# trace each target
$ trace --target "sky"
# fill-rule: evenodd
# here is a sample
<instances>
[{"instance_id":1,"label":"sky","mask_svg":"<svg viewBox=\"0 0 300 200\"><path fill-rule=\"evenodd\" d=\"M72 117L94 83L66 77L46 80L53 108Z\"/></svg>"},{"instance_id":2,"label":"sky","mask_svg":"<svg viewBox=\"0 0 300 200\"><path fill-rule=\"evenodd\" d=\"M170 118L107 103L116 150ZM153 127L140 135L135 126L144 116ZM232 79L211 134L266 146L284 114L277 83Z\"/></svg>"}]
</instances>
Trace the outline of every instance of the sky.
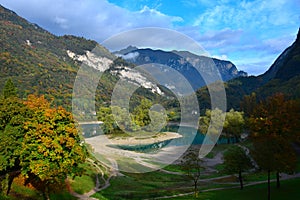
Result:
<instances>
[{"instance_id":1,"label":"sky","mask_svg":"<svg viewBox=\"0 0 300 200\"><path fill-rule=\"evenodd\" d=\"M227 0L111 0L0 0L1 5L12 10L29 21L38 25L52 33L58 35L70 34L94 40L100 43L117 34L137 28L156 27L174 30L191 38L204 48L210 56L221 59L228 60L234 63L239 70L244 70L250 75L258 75L264 73L281 53L285 49L295 41L300 24L300 0L251 0L247 1Z\"/></svg>"}]
</instances>

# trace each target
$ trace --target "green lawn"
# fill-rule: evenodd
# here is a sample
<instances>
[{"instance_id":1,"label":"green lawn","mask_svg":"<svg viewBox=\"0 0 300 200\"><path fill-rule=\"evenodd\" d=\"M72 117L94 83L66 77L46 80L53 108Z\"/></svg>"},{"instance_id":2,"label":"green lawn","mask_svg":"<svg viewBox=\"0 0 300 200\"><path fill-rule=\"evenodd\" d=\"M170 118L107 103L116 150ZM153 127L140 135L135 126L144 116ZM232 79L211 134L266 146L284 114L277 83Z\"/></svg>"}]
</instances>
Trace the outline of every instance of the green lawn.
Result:
<instances>
[{"instance_id":1,"label":"green lawn","mask_svg":"<svg viewBox=\"0 0 300 200\"><path fill-rule=\"evenodd\" d=\"M181 176L159 172L149 172L151 173L139 174L133 174L125 173L124 172L125 176L117 177L112 179L110 187L93 195L93 197L100 199L116 199L120 200L125 199L142 199L145 197L150 198L160 196L173 194L177 194L183 192L187 192L191 190L185 186L192 186L191 184L187 185L186 181L183 176Z\"/></svg>"},{"instance_id":2,"label":"green lawn","mask_svg":"<svg viewBox=\"0 0 300 200\"><path fill-rule=\"evenodd\" d=\"M41 200L43 199L40 193L37 191L24 186L15 184L13 182L12 189L9 196L1 196L0 194L0 200ZM56 194L51 194L50 197L51 200L75 200L78 199L74 197L69 194L68 192L64 191L63 192Z\"/></svg>"},{"instance_id":3,"label":"green lawn","mask_svg":"<svg viewBox=\"0 0 300 200\"><path fill-rule=\"evenodd\" d=\"M78 176L73 180L70 179L72 189L76 192L80 194L83 194L89 191L95 187L95 183L97 172L96 174L96 169L92 166L90 164L86 163L85 165L84 163L84 169L86 170L82 176Z\"/></svg>"},{"instance_id":4,"label":"green lawn","mask_svg":"<svg viewBox=\"0 0 300 200\"><path fill-rule=\"evenodd\" d=\"M174 197L169 199L177 199L175 200L184 199L189 199L212 200L263 200L267 199L267 184L266 183L253 186L245 187L244 190L236 189L228 189L224 190L207 192L203 192L199 193L199 197L197 199L192 195L180 197ZM300 194L299 190L300 186L300 178L289 180L282 181L281 188L277 189L274 182L271 185L271 200L296 200L300 199Z\"/></svg>"}]
</instances>

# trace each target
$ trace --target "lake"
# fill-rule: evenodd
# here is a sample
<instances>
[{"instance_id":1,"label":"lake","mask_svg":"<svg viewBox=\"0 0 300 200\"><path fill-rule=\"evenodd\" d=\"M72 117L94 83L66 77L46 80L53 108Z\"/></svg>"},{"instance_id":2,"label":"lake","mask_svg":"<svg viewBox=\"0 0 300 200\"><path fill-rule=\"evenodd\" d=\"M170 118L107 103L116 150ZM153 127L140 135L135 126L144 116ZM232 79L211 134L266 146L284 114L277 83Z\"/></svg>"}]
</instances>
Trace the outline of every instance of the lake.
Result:
<instances>
[{"instance_id":1,"label":"lake","mask_svg":"<svg viewBox=\"0 0 300 200\"><path fill-rule=\"evenodd\" d=\"M141 152L148 152L146 153L156 152L162 148L165 147L175 146L196 145L200 145L202 144L205 137L205 135L201 133L196 129L192 127L184 126L170 125L161 130L163 132L167 131L172 132L176 132L182 135L184 137L173 139L163 141L151 144L143 145L109 145L112 147L121 148L119 149ZM86 138L95 137L95 136L103 134L103 132L98 124L85 124L81 126L83 132L83 136ZM220 137L217 143L218 144L225 144L228 142L227 139L228 138ZM235 138L231 138L230 141L232 143L236 142Z\"/></svg>"}]
</instances>

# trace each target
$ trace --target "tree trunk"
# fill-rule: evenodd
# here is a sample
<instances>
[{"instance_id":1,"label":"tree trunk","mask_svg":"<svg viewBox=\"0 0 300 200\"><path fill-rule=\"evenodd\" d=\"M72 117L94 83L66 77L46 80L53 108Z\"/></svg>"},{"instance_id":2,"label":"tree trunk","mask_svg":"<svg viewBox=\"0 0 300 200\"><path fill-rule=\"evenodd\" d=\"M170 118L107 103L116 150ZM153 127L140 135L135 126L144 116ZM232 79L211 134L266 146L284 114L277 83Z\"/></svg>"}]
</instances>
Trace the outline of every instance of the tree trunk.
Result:
<instances>
[{"instance_id":1,"label":"tree trunk","mask_svg":"<svg viewBox=\"0 0 300 200\"><path fill-rule=\"evenodd\" d=\"M242 191L243 189L243 181L242 176L242 172L240 169L239 174L240 188Z\"/></svg>"},{"instance_id":2,"label":"tree trunk","mask_svg":"<svg viewBox=\"0 0 300 200\"><path fill-rule=\"evenodd\" d=\"M8 179L8 185L6 195L9 195L11 188L14 178L14 176L9 176Z\"/></svg>"},{"instance_id":3,"label":"tree trunk","mask_svg":"<svg viewBox=\"0 0 300 200\"><path fill-rule=\"evenodd\" d=\"M279 172L276 173L277 185L276 183L277 188L280 188L280 177Z\"/></svg>"},{"instance_id":4,"label":"tree trunk","mask_svg":"<svg viewBox=\"0 0 300 200\"><path fill-rule=\"evenodd\" d=\"M7 188L6 195L9 195L13 181L15 177L19 176L21 172L20 171L17 171L10 173L8 177L8 184Z\"/></svg>"},{"instance_id":5,"label":"tree trunk","mask_svg":"<svg viewBox=\"0 0 300 200\"><path fill-rule=\"evenodd\" d=\"M272 199L271 198L271 192L270 189L271 191L270 184L270 170L268 170L268 200Z\"/></svg>"},{"instance_id":6,"label":"tree trunk","mask_svg":"<svg viewBox=\"0 0 300 200\"><path fill-rule=\"evenodd\" d=\"M197 180L194 180L194 192L196 198L197 196Z\"/></svg>"}]
</instances>

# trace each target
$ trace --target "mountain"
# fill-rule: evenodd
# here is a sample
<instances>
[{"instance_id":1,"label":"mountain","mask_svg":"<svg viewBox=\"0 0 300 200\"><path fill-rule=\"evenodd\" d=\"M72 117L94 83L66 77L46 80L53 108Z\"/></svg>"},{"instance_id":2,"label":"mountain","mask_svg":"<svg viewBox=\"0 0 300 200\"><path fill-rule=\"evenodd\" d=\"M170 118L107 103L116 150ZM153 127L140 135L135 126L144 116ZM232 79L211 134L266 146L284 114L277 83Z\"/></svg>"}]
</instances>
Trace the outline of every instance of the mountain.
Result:
<instances>
[{"instance_id":1,"label":"mountain","mask_svg":"<svg viewBox=\"0 0 300 200\"><path fill-rule=\"evenodd\" d=\"M268 96L272 95L276 93L283 93L290 98L300 98L300 27L297 36L295 42L289 47L283 51L267 71L263 74L257 77L258 81L263 82L261 86L255 89L256 93L260 94L261 98L264 98Z\"/></svg>"},{"instance_id":2,"label":"mountain","mask_svg":"<svg viewBox=\"0 0 300 200\"><path fill-rule=\"evenodd\" d=\"M132 45L128 46L127 48L117 51L113 52L113 54L117 55L115 56L120 56L121 57L126 54L130 53L132 51L138 50L138 48L134 46L130 46Z\"/></svg>"},{"instance_id":3,"label":"mountain","mask_svg":"<svg viewBox=\"0 0 300 200\"><path fill-rule=\"evenodd\" d=\"M268 71L261 75L261 77L265 80L263 81L267 81L271 79L279 79L285 81L295 76L300 75L300 65L299 67L300 59L300 30L299 28L296 41L289 47L277 58Z\"/></svg>"},{"instance_id":4,"label":"mountain","mask_svg":"<svg viewBox=\"0 0 300 200\"><path fill-rule=\"evenodd\" d=\"M191 83L195 90L205 83L197 71L193 70L193 65L202 66L205 61L213 61L221 73L223 80L229 80L225 84L228 108L238 108L243 96L255 91L260 99L278 92L286 93L290 98L300 98L300 30L294 43L282 53L266 73L259 76L246 77L244 72L239 72L231 62L208 58L183 51L174 51L168 52L160 50L144 49L138 49L132 46L122 51L117 52L126 60L119 58L94 41L69 35L61 36L56 36L35 24L29 22L12 11L0 6L0 92L8 78L12 79L18 88L19 97L24 98L29 94L43 94L49 99L54 99L54 104L63 106L70 110L74 83L78 71L83 63L90 65L90 70L83 75L88 78L99 71L103 73L96 91L97 106L104 104L108 104L116 83L121 80L126 80L134 85L143 86L133 93L131 105L135 105L144 97L171 107L177 107L178 103L164 85L160 85L145 72L134 70L135 66L147 63L159 63L169 66L183 74ZM206 87L202 87L196 91L201 109L209 108L210 98ZM86 87L81 90L91 90Z\"/></svg>"},{"instance_id":5,"label":"mountain","mask_svg":"<svg viewBox=\"0 0 300 200\"><path fill-rule=\"evenodd\" d=\"M214 80L205 82L202 76L209 74L213 70L209 67L211 60L219 71L222 79L224 81L230 80L237 77L243 76L247 76L247 73L242 71L238 71L235 65L229 61L225 61L213 58L209 58L204 56L199 56L194 54L187 51L173 51L169 52L161 50L154 50L149 48L145 49L138 49L135 47L129 46L127 48L114 53L118 56L120 56L129 62L139 65L154 63L168 66L178 71L191 83L192 87L196 90L203 86L208 84L215 81ZM198 68L201 74L201 76L199 73L194 67Z\"/></svg>"},{"instance_id":6,"label":"mountain","mask_svg":"<svg viewBox=\"0 0 300 200\"><path fill-rule=\"evenodd\" d=\"M164 88L160 89L158 85L146 77L146 75L133 69L133 65L118 58L96 42L82 38L68 35L62 36L55 36L37 25L29 22L12 11L0 6L0 92L8 77L12 79L17 87L20 98L25 98L29 94L43 94L49 99L54 99L54 104L64 106L70 110L74 83L78 70L83 63L91 68L83 75L88 80L93 74L97 74L99 71L103 73L98 85L96 93L97 104L110 102L110 97L118 80L125 79L142 86L133 96L133 101L138 102L143 95L150 99L158 98L158 93L163 93ZM82 91L91 89L82 87Z\"/></svg>"}]
</instances>

